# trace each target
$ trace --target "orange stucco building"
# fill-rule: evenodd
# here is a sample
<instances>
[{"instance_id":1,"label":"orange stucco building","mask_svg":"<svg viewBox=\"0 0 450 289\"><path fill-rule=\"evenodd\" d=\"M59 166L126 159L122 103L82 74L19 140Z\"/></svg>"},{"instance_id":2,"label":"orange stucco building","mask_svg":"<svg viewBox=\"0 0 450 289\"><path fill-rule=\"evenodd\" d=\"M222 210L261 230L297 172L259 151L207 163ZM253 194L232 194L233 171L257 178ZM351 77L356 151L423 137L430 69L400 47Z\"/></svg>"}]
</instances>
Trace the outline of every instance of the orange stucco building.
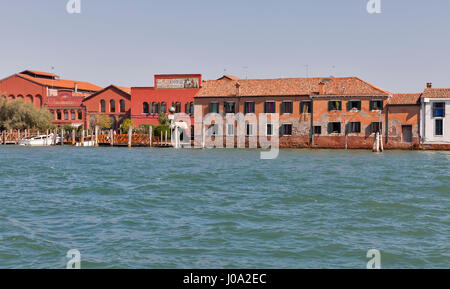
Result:
<instances>
[{"instance_id":1,"label":"orange stucco building","mask_svg":"<svg viewBox=\"0 0 450 289\"><path fill-rule=\"evenodd\" d=\"M385 146L395 148L412 148L418 141L417 129L419 113L419 105L411 103L411 99L400 94L396 95L379 88L356 77L336 78L295 78L273 79L249 79L243 80L230 76L225 76L217 80L203 82L201 89L195 99L195 103L199 110L199 115L205 116L210 113L224 116L238 113L260 115L279 114L279 127L274 127L269 124L267 128L262 129L267 137L276 133L280 136L280 147L345 148L359 148L363 149L372 148L375 132L380 132L384 137ZM247 124L245 130L247 137L257 136L260 130L257 125ZM224 135L232 128L223 127ZM196 120L197 127L204 125ZM212 124L205 124L211 131ZM404 138L401 133L406 133Z\"/></svg>"}]
</instances>

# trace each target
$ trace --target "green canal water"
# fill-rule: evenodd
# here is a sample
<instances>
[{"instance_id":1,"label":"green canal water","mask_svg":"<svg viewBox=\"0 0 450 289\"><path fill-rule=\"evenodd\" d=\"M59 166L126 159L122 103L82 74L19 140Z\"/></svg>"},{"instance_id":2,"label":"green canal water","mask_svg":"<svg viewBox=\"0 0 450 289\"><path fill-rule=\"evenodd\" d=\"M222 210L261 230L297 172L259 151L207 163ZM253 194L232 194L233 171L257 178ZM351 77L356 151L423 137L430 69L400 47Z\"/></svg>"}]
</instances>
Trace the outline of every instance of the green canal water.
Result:
<instances>
[{"instance_id":1,"label":"green canal water","mask_svg":"<svg viewBox=\"0 0 450 289\"><path fill-rule=\"evenodd\" d=\"M282 150L277 160L260 160L258 150L182 150L139 148L75 148L71 147L33 148L0 146L0 268L66 268L66 252L72 248L81 251L81 268L366 268L368 249L380 250L382 268L450 268L450 152L414 152L392 151L377 155L368 151Z\"/></svg>"}]
</instances>

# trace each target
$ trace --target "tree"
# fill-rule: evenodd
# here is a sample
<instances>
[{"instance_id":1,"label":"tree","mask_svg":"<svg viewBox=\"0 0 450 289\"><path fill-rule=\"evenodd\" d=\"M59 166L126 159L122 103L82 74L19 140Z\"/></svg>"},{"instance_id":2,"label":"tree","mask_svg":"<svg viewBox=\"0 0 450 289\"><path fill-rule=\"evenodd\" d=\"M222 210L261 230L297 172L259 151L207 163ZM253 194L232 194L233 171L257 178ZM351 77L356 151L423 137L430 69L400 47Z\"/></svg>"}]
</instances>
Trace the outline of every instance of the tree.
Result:
<instances>
[{"instance_id":1,"label":"tree","mask_svg":"<svg viewBox=\"0 0 450 289\"><path fill-rule=\"evenodd\" d=\"M135 126L134 122L130 119L125 119L122 123L120 127L120 131L121 129L122 133L126 133L128 132L130 127L134 128Z\"/></svg>"},{"instance_id":2,"label":"tree","mask_svg":"<svg viewBox=\"0 0 450 289\"><path fill-rule=\"evenodd\" d=\"M95 124L97 127L98 125L100 129L111 129L112 125L112 122L110 118L106 115L96 115Z\"/></svg>"},{"instance_id":3,"label":"tree","mask_svg":"<svg viewBox=\"0 0 450 289\"><path fill-rule=\"evenodd\" d=\"M166 113L160 112L158 118L159 123L164 126L168 126L170 125L170 121L166 115L164 114Z\"/></svg>"},{"instance_id":4,"label":"tree","mask_svg":"<svg viewBox=\"0 0 450 289\"><path fill-rule=\"evenodd\" d=\"M4 97L0 97L0 129L38 129L43 130L48 129L51 125L53 118L52 114L46 109L42 108L38 109L31 103L26 103L21 99L13 101L7 101Z\"/></svg>"}]
</instances>

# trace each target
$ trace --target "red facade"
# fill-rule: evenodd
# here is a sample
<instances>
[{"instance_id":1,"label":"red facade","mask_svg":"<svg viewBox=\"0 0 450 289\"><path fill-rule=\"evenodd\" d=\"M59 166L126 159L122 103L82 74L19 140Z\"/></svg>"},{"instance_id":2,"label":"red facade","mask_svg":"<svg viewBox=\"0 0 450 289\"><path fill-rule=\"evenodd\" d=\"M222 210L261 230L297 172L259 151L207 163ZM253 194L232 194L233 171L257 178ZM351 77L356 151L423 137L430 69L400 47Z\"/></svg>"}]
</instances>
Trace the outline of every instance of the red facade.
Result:
<instances>
[{"instance_id":1,"label":"red facade","mask_svg":"<svg viewBox=\"0 0 450 289\"><path fill-rule=\"evenodd\" d=\"M191 117L191 123L193 126L194 104L194 97L200 89L201 83L201 74L175 74L171 75L155 75L155 80L154 87L133 87L131 90L131 118L137 127L144 124L159 125L158 116L161 111L167 115L170 107L174 107L177 113L188 113Z\"/></svg>"}]
</instances>

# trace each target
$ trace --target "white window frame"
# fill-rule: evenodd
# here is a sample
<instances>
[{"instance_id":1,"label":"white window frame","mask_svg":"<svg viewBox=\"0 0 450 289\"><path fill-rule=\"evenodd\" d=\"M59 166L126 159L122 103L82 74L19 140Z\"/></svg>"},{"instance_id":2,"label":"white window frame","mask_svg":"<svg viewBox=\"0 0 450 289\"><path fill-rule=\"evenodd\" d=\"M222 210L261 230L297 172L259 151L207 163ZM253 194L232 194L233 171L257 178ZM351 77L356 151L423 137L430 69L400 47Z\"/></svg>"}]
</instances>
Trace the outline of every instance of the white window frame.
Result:
<instances>
[{"instance_id":1,"label":"white window frame","mask_svg":"<svg viewBox=\"0 0 450 289\"><path fill-rule=\"evenodd\" d=\"M440 117L435 117L437 118L433 118L433 136L437 138L443 138L445 133L445 123L444 118ZM438 120L442 120L442 135L437 135L436 132L436 121Z\"/></svg>"},{"instance_id":2,"label":"white window frame","mask_svg":"<svg viewBox=\"0 0 450 289\"><path fill-rule=\"evenodd\" d=\"M286 137L290 137L292 136L293 128L293 124L291 123L284 123L282 124L283 130L283 135L281 136ZM291 125L291 134L288 135L284 134L284 125Z\"/></svg>"},{"instance_id":3,"label":"white window frame","mask_svg":"<svg viewBox=\"0 0 450 289\"><path fill-rule=\"evenodd\" d=\"M292 111L293 112L285 112L281 114L286 114L288 115L293 114L294 109L293 108L293 101L291 100L283 100L281 104L284 105L284 103L286 103L290 102L291 103Z\"/></svg>"},{"instance_id":4,"label":"white window frame","mask_svg":"<svg viewBox=\"0 0 450 289\"><path fill-rule=\"evenodd\" d=\"M267 113L264 111L265 114L267 114L271 115L276 113L276 103L278 103L274 100L266 100L265 102L264 100L264 105L265 107L265 103L270 102L271 102L275 103L274 108L275 108L275 112L273 113Z\"/></svg>"},{"instance_id":5,"label":"white window frame","mask_svg":"<svg viewBox=\"0 0 450 289\"><path fill-rule=\"evenodd\" d=\"M227 128L226 133L227 131L226 136L232 137L235 136L235 125L231 123L227 123L226 128L226 130ZM230 134L230 130L229 132L230 126L232 129L232 134Z\"/></svg>"},{"instance_id":6,"label":"white window frame","mask_svg":"<svg viewBox=\"0 0 450 289\"><path fill-rule=\"evenodd\" d=\"M272 123L267 123L266 126L266 136L274 136L274 127ZM270 134L267 133L269 124L272 128L271 131L273 132Z\"/></svg>"},{"instance_id":7,"label":"white window frame","mask_svg":"<svg viewBox=\"0 0 450 289\"><path fill-rule=\"evenodd\" d=\"M249 123L247 123L246 126L246 136L250 137L255 136L254 132L255 130L254 131L255 124ZM248 127L250 126L251 130L250 128L250 134L248 133L249 131Z\"/></svg>"},{"instance_id":8,"label":"white window frame","mask_svg":"<svg viewBox=\"0 0 450 289\"><path fill-rule=\"evenodd\" d=\"M372 99L369 101L369 105L370 107L370 102L375 101L381 101L383 106L384 106L384 100L382 99ZM370 110L373 112L380 112L383 110Z\"/></svg>"}]
</instances>

